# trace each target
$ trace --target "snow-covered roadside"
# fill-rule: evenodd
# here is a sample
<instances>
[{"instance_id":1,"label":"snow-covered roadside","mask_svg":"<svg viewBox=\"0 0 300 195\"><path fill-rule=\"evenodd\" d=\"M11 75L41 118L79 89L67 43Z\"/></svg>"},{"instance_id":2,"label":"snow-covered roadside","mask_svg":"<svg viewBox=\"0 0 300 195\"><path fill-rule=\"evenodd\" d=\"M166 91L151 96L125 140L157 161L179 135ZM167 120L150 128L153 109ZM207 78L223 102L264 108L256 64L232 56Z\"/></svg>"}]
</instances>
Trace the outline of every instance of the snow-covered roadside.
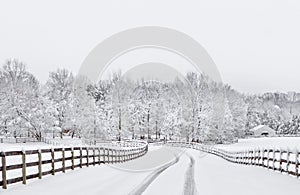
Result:
<instances>
[{"instance_id":1,"label":"snow-covered roadside","mask_svg":"<svg viewBox=\"0 0 300 195\"><path fill-rule=\"evenodd\" d=\"M0 143L1 151L5 152L12 151L23 151L44 149L59 148L69 148L72 146L61 146L57 145L55 146L43 143ZM6 166L17 165L22 164L22 155L7 155L5 159L6 159ZM6 179L8 180L20 177L22 177L22 169L15 169L6 171ZM38 156L37 151L33 154L26 154L26 163L38 162ZM26 174L29 175L38 174L38 166L31 166L26 168ZM52 157L50 152L43 152L41 155L42 161L51 161ZM42 172L47 172L52 170L51 163L45 163L41 164ZM113 145L115 146L108 146L104 148L115 148L136 149L136 147L123 147ZM54 163L56 169L62 168L64 164L60 161ZM66 158L71 158L72 154L70 149L64 152ZM62 152L56 152L54 154L56 159L62 158ZM72 162L68 159L65 163L65 167L70 167ZM80 151L75 149L74 154L76 156L80 156ZM74 161L75 164L79 164L80 159L76 158ZM82 154L83 156L87 154L87 150L82 150ZM81 163L86 163L88 159L83 158ZM89 162L93 162L93 158L91 155L89 158ZM0 182L2 179L2 174L0 174ZM2 166L2 161L0 161L0 166Z\"/></svg>"},{"instance_id":2,"label":"snow-covered roadside","mask_svg":"<svg viewBox=\"0 0 300 195\"><path fill-rule=\"evenodd\" d=\"M192 178L187 178L195 181L196 190L197 194L212 195L218 195L222 194L227 195L251 195L255 194L276 195L280 195L289 193L296 194L300 189L300 180L262 168L253 166L248 166L231 163L223 159L213 155L204 153L196 150L187 149L181 157L180 161L163 172L146 190L143 194L172 194L177 195L184 194L184 183L187 179L185 174L190 164L189 156L195 160L194 171Z\"/></svg>"},{"instance_id":3,"label":"snow-covered roadside","mask_svg":"<svg viewBox=\"0 0 300 195\"><path fill-rule=\"evenodd\" d=\"M223 149L229 151L241 151L246 150L259 148L282 149L288 149L293 150L298 149L300 152L300 137L264 137L262 138L256 138L242 139L238 141L238 143L226 145L216 145L215 147Z\"/></svg>"},{"instance_id":4,"label":"snow-covered roadside","mask_svg":"<svg viewBox=\"0 0 300 195\"><path fill-rule=\"evenodd\" d=\"M160 165L175 159L174 153L163 147L156 147L154 148L150 147L150 151L143 157L122 164L104 165L97 165L94 167L79 169L74 170L76 171L69 171L65 174L60 173L55 176L47 176L40 180L37 179L29 180L27 185L17 184L8 185L8 190L4 190L0 189L0 193L7 194L39 195L42 194L83 194L88 192L89 195L108 194L128 194L142 182L146 179L146 177ZM165 157L163 158L152 158L154 157ZM153 159L153 163L149 162Z\"/></svg>"},{"instance_id":5,"label":"snow-covered roadside","mask_svg":"<svg viewBox=\"0 0 300 195\"><path fill-rule=\"evenodd\" d=\"M227 195L248 195L259 194L272 195L293 194L297 194L300 190L300 180L295 178L277 173L263 168L252 166L248 166L231 163L219 157L209 154L204 156L193 150L189 150L189 154L193 154L196 163L195 168L195 181L198 188L198 193L208 195L218 195L222 194Z\"/></svg>"},{"instance_id":6,"label":"snow-covered roadside","mask_svg":"<svg viewBox=\"0 0 300 195\"><path fill-rule=\"evenodd\" d=\"M35 180L29 181L27 185L17 184L12 185L6 190L0 190L1 194L10 195L22 194L25 195L38 195L45 194L43 195L64 194L80 195L85 194L94 195L103 194L125 194L135 187L136 183L143 180L147 175L147 173L140 173L122 172L119 170L112 167L105 165L87 168L79 169L72 171L68 172L65 174L59 174L55 176L48 176L40 180Z\"/></svg>"}]
</instances>

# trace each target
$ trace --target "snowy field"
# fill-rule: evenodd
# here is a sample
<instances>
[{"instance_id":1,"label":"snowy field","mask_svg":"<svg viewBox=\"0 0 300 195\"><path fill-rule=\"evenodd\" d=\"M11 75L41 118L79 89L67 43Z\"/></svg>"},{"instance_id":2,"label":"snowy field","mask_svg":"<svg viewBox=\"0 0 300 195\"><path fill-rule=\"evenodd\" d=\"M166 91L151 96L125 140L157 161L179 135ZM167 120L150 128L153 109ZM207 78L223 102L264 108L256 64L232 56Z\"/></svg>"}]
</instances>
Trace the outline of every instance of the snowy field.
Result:
<instances>
[{"instance_id":1,"label":"snowy field","mask_svg":"<svg viewBox=\"0 0 300 195\"><path fill-rule=\"evenodd\" d=\"M213 155L209 155L196 150L164 147L156 146L150 146L149 151L146 155L138 159L121 164L109 165L103 165L69 171L65 174L58 174L55 176L48 176L40 180L37 179L29 181L27 185L17 184L9 185L7 190L0 190L0 194L9 195L14 195L21 194L25 195L56 194L70 194L74 195L89 194L89 195L110 194L116 195L123 194L175 194L193 194L216 195L241 195L264 194L268 195L297 194L300 190L300 180L295 178L258 167L234 164Z\"/></svg>"},{"instance_id":2,"label":"snowy field","mask_svg":"<svg viewBox=\"0 0 300 195\"><path fill-rule=\"evenodd\" d=\"M93 146L95 145L90 145L83 143L85 142L81 139L73 138L65 136L64 137L63 139L59 138L51 139L47 139L48 143L40 142L17 143L0 143L0 151L19 151L26 150L45 149L53 148L66 147L74 147L78 146L79 147ZM121 142L121 145L117 142L105 142L97 143L96 147L106 147L113 148L115 147L120 148L120 146L125 146L123 147L130 148L130 145L126 145L128 143L135 143L133 142L126 142L125 140L125 142ZM140 146L138 145L144 142L137 142L136 146Z\"/></svg>"},{"instance_id":3,"label":"snowy field","mask_svg":"<svg viewBox=\"0 0 300 195\"><path fill-rule=\"evenodd\" d=\"M10 143L0 143L0 151L17 151L39 149L45 149L49 148L54 147L53 145L44 143L37 142L35 143L20 143L16 144Z\"/></svg>"},{"instance_id":4,"label":"snowy field","mask_svg":"<svg viewBox=\"0 0 300 195\"><path fill-rule=\"evenodd\" d=\"M261 148L272 149L284 149L294 150L298 149L299 152L300 150L300 137L265 137L261 138L256 138L242 139L238 141L238 143L227 145L216 145L215 147L221 148L230 151L240 151L244 150Z\"/></svg>"},{"instance_id":5,"label":"snowy field","mask_svg":"<svg viewBox=\"0 0 300 195\"><path fill-rule=\"evenodd\" d=\"M0 143L0 151L13 151L22 150L41 149L45 149L53 147L65 147L78 146L82 146L84 145L81 139L77 139L77 138L72 139L71 137L65 136L64 135L63 139L58 138L52 139L47 139L47 142L49 143L39 142L35 142L21 143L17 143L9 142L11 143L3 142L5 143Z\"/></svg>"}]
</instances>

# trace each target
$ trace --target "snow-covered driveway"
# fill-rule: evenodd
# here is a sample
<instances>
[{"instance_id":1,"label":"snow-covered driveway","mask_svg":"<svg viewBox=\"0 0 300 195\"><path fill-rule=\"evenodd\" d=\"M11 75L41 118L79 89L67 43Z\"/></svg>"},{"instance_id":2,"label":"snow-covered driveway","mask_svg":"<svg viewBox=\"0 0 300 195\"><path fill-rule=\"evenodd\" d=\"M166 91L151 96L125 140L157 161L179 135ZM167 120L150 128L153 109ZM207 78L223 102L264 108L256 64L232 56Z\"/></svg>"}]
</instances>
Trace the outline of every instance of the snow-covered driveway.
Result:
<instances>
[{"instance_id":1,"label":"snow-covered driveway","mask_svg":"<svg viewBox=\"0 0 300 195\"><path fill-rule=\"evenodd\" d=\"M300 190L300 180L295 178L277 173L258 167L254 167L230 163L218 157L211 155L207 155L201 152L195 150L163 147L150 147L148 154L138 159L125 163L117 165L104 165L70 171L65 174L61 174L46 177L41 180L32 180L26 185L18 184L14 185L10 185L8 190L0 190L1 194L13 195L20 194L24 195L57 194L81 194L95 195L104 194L193 194L215 195L266 194L279 195L288 193L297 194Z\"/></svg>"}]
</instances>

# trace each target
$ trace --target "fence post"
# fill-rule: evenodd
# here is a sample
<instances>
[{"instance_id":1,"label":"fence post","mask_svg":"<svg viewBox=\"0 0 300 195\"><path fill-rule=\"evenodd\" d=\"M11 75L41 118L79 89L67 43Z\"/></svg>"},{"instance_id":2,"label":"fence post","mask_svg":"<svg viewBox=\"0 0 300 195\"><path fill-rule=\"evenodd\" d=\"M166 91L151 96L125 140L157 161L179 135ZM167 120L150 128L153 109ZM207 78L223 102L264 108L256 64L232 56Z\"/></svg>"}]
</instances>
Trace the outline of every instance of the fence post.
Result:
<instances>
[{"instance_id":1,"label":"fence post","mask_svg":"<svg viewBox=\"0 0 300 195\"><path fill-rule=\"evenodd\" d=\"M54 150L55 149L51 148L51 157L52 163L51 161L52 169L52 175L55 175L55 166L54 159L55 161L54 156L55 158L54 154Z\"/></svg>"},{"instance_id":2,"label":"fence post","mask_svg":"<svg viewBox=\"0 0 300 195\"><path fill-rule=\"evenodd\" d=\"M74 149L72 146L71 151L71 169L74 170Z\"/></svg>"},{"instance_id":3,"label":"fence post","mask_svg":"<svg viewBox=\"0 0 300 195\"><path fill-rule=\"evenodd\" d=\"M299 152L300 151L296 150L295 155L295 161L296 165L295 163L295 169L296 177L299 178Z\"/></svg>"},{"instance_id":4,"label":"fence post","mask_svg":"<svg viewBox=\"0 0 300 195\"><path fill-rule=\"evenodd\" d=\"M113 165L114 161L114 149L109 150L111 151L111 162Z\"/></svg>"},{"instance_id":5,"label":"fence post","mask_svg":"<svg viewBox=\"0 0 300 195\"><path fill-rule=\"evenodd\" d=\"M38 178L41 179L42 177L42 156L41 149L39 149L38 152Z\"/></svg>"},{"instance_id":6,"label":"fence post","mask_svg":"<svg viewBox=\"0 0 300 195\"><path fill-rule=\"evenodd\" d=\"M122 157L124 163L126 161L125 150L124 148L122 152Z\"/></svg>"},{"instance_id":7,"label":"fence post","mask_svg":"<svg viewBox=\"0 0 300 195\"><path fill-rule=\"evenodd\" d=\"M287 174L289 174L290 160L290 151L288 148L286 152L287 152L287 160L286 158L287 163L286 168Z\"/></svg>"},{"instance_id":8,"label":"fence post","mask_svg":"<svg viewBox=\"0 0 300 195\"><path fill-rule=\"evenodd\" d=\"M131 159L132 161L135 157L135 149L132 149L132 159Z\"/></svg>"},{"instance_id":9,"label":"fence post","mask_svg":"<svg viewBox=\"0 0 300 195\"><path fill-rule=\"evenodd\" d=\"M253 161L252 165L254 165L255 167L256 163L255 165L256 161L256 158L258 151L257 149L254 149L253 154Z\"/></svg>"},{"instance_id":10,"label":"fence post","mask_svg":"<svg viewBox=\"0 0 300 195\"><path fill-rule=\"evenodd\" d=\"M117 152L117 162L120 163L120 150L119 149L115 152Z\"/></svg>"},{"instance_id":11,"label":"fence post","mask_svg":"<svg viewBox=\"0 0 300 195\"><path fill-rule=\"evenodd\" d=\"M250 150L248 150L248 165L251 165L252 159L252 151Z\"/></svg>"},{"instance_id":12,"label":"fence post","mask_svg":"<svg viewBox=\"0 0 300 195\"><path fill-rule=\"evenodd\" d=\"M267 165L268 167L266 168L270 169L270 164L269 166L270 162L270 149L267 149L267 156L268 154L267 159Z\"/></svg>"},{"instance_id":13,"label":"fence post","mask_svg":"<svg viewBox=\"0 0 300 195\"><path fill-rule=\"evenodd\" d=\"M128 154L129 160L131 160L132 153L132 149L129 149Z\"/></svg>"},{"instance_id":14,"label":"fence post","mask_svg":"<svg viewBox=\"0 0 300 195\"><path fill-rule=\"evenodd\" d=\"M263 167L264 167L264 156L265 158L264 153L264 148L260 149L259 150L259 157L257 158L261 159L261 163L259 163L257 164Z\"/></svg>"},{"instance_id":15,"label":"fence post","mask_svg":"<svg viewBox=\"0 0 300 195\"><path fill-rule=\"evenodd\" d=\"M62 151L62 172L65 173L65 149L63 146Z\"/></svg>"},{"instance_id":16,"label":"fence post","mask_svg":"<svg viewBox=\"0 0 300 195\"><path fill-rule=\"evenodd\" d=\"M26 154L24 150L22 152L22 176L23 180L22 178L22 184L26 184Z\"/></svg>"},{"instance_id":17,"label":"fence post","mask_svg":"<svg viewBox=\"0 0 300 195\"><path fill-rule=\"evenodd\" d=\"M109 159L111 159L110 161L113 165L114 161L113 149L110 149L110 154L111 158Z\"/></svg>"},{"instance_id":18,"label":"fence post","mask_svg":"<svg viewBox=\"0 0 300 195\"><path fill-rule=\"evenodd\" d=\"M119 162L118 155L118 149L115 149L115 162L118 163Z\"/></svg>"},{"instance_id":19,"label":"fence post","mask_svg":"<svg viewBox=\"0 0 300 195\"><path fill-rule=\"evenodd\" d=\"M275 167L276 157L275 149L273 147L273 156L272 154L273 162L273 171L275 171Z\"/></svg>"},{"instance_id":20,"label":"fence post","mask_svg":"<svg viewBox=\"0 0 300 195\"><path fill-rule=\"evenodd\" d=\"M80 168L82 168L82 147L80 147Z\"/></svg>"},{"instance_id":21,"label":"fence post","mask_svg":"<svg viewBox=\"0 0 300 195\"><path fill-rule=\"evenodd\" d=\"M95 166L95 148L93 146L93 166Z\"/></svg>"},{"instance_id":22,"label":"fence post","mask_svg":"<svg viewBox=\"0 0 300 195\"><path fill-rule=\"evenodd\" d=\"M115 149L112 149L112 163L115 163L115 159L116 161L115 156Z\"/></svg>"},{"instance_id":23,"label":"fence post","mask_svg":"<svg viewBox=\"0 0 300 195\"><path fill-rule=\"evenodd\" d=\"M103 157L103 161L105 165L106 161L105 163L106 160L106 156L105 158L106 153L105 152L105 148L101 148L103 152L102 151Z\"/></svg>"},{"instance_id":24,"label":"fence post","mask_svg":"<svg viewBox=\"0 0 300 195\"><path fill-rule=\"evenodd\" d=\"M252 165L255 165L255 162L257 150L255 148L253 151L253 156Z\"/></svg>"},{"instance_id":25,"label":"fence post","mask_svg":"<svg viewBox=\"0 0 300 195\"><path fill-rule=\"evenodd\" d=\"M124 148L123 152L124 158L124 162L128 161L127 160L126 151Z\"/></svg>"},{"instance_id":26,"label":"fence post","mask_svg":"<svg viewBox=\"0 0 300 195\"><path fill-rule=\"evenodd\" d=\"M279 163L279 171L282 172L282 150L280 149Z\"/></svg>"},{"instance_id":27,"label":"fence post","mask_svg":"<svg viewBox=\"0 0 300 195\"><path fill-rule=\"evenodd\" d=\"M2 154L2 180L3 184L2 187L3 189L7 189L7 185L6 170L6 159L5 152L2 152L1 156Z\"/></svg>"},{"instance_id":28,"label":"fence post","mask_svg":"<svg viewBox=\"0 0 300 195\"><path fill-rule=\"evenodd\" d=\"M87 152L86 157L86 161L87 165L85 166L89 167L89 149L90 148L86 147L86 154Z\"/></svg>"},{"instance_id":29,"label":"fence post","mask_svg":"<svg viewBox=\"0 0 300 195\"><path fill-rule=\"evenodd\" d=\"M109 163L110 161L109 152L109 148L105 148L105 150L106 162Z\"/></svg>"},{"instance_id":30,"label":"fence post","mask_svg":"<svg viewBox=\"0 0 300 195\"><path fill-rule=\"evenodd\" d=\"M252 165L252 162L253 152L254 151L250 150L248 152L248 165Z\"/></svg>"},{"instance_id":31,"label":"fence post","mask_svg":"<svg viewBox=\"0 0 300 195\"><path fill-rule=\"evenodd\" d=\"M98 149L98 162L100 166L101 163L101 149L100 148L96 148Z\"/></svg>"},{"instance_id":32,"label":"fence post","mask_svg":"<svg viewBox=\"0 0 300 195\"><path fill-rule=\"evenodd\" d=\"M109 153L107 155L108 163L111 163L111 155L110 157L111 152L110 154L111 149L107 149L107 153Z\"/></svg>"},{"instance_id":33,"label":"fence post","mask_svg":"<svg viewBox=\"0 0 300 195\"><path fill-rule=\"evenodd\" d=\"M107 149L105 148L103 148L103 159L104 163L107 163L108 161Z\"/></svg>"},{"instance_id":34,"label":"fence post","mask_svg":"<svg viewBox=\"0 0 300 195\"><path fill-rule=\"evenodd\" d=\"M122 156L123 152L122 154L122 149L119 150L120 161L122 164L123 160L123 154Z\"/></svg>"},{"instance_id":35,"label":"fence post","mask_svg":"<svg viewBox=\"0 0 300 195\"><path fill-rule=\"evenodd\" d=\"M262 152L262 166L265 167L265 149L263 147Z\"/></svg>"}]
</instances>

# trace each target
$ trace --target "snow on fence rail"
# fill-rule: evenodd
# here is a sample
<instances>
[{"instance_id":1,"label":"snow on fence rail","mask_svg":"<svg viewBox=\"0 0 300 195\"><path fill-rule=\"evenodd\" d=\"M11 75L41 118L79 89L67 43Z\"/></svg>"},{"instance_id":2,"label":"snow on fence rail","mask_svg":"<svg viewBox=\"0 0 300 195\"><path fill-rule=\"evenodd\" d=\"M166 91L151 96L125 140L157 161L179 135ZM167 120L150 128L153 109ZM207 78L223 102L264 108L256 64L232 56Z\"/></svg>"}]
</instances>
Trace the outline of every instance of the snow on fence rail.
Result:
<instances>
[{"instance_id":1,"label":"snow on fence rail","mask_svg":"<svg viewBox=\"0 0 300 195\"><path fill-rule=\"evenodd\" d=\"M39 141L35 138L27 137L15 137L17 138L11 137L0 137L0 143L22 143L33 142L37 142Z\"/></svg>"},{"instance_id":2,"label":"snow on fence rail","mask_svg":"<svg viewBox=\"0 0 300 195\"><path fill-rule=\"evenodd\" d=\"M41 140L41 142L55 146L82 146L83 144L81 139L73 139L75 138L65 139L67 138L61 139L62 138L57 139L42 137Z\"/></svg>"},{"instance_id":3,"label":"snow on fence rail","mask_svg":"<svg viewBox=\"0 0 300 195\"><path fill-rule=\"evenodd\" d=\"M114 142L108 141L109 142L101 141L97 141L96 144L97 146L106 147L131 147L135 148L136 147L140 147L146 144L147 144L147 142L136 140L133 140L129 141L112 141Z\"/></svg>"},{"instance_id":4,"label":"snow on fence rail","mask_svg":"<svg viewBox=\"0 0 300 195\"><path fill-rule=\"evenodd\" d=\"M93 147L80 147L58 148L34 150L16 151L8 151L0 153L1 161L0 171L2 172L2 180L0 181L0 185L3 189L7 189L7 185L19 182L26 184L26 181L30 179L37 178L41 179L43 176L51 174L54 175L58 172L63 172L64 174L66 170L73 170L76 168L81 168L84 166L88 167L90 165L102 164L107 163L119 163L135 159L146 154L148 150L148 144L142 145L144 146L133 148L115 148ZM15 164L21 160L22 164Z\"/></svg>"},{"instance_id":5,"label":"snow on fence rail","mask_svg":"<svg viewBox=\"0 0 300 195\"><path fill-rule=\"evenodd\" d=\"M259 166L262 167L290 175L294 176L298 178L300 177L299 168L300 161L299 156L299 151L295 150L295 151L286 150L270 149L258 149L243 151L235 152L231 152L216 148L212 146L208 146L196 143L174 142L169 142L166 144L173 146L186 147L198 150L218 156L230 162L235 163L247 165Z\"/></svg>"}]
</instances>

